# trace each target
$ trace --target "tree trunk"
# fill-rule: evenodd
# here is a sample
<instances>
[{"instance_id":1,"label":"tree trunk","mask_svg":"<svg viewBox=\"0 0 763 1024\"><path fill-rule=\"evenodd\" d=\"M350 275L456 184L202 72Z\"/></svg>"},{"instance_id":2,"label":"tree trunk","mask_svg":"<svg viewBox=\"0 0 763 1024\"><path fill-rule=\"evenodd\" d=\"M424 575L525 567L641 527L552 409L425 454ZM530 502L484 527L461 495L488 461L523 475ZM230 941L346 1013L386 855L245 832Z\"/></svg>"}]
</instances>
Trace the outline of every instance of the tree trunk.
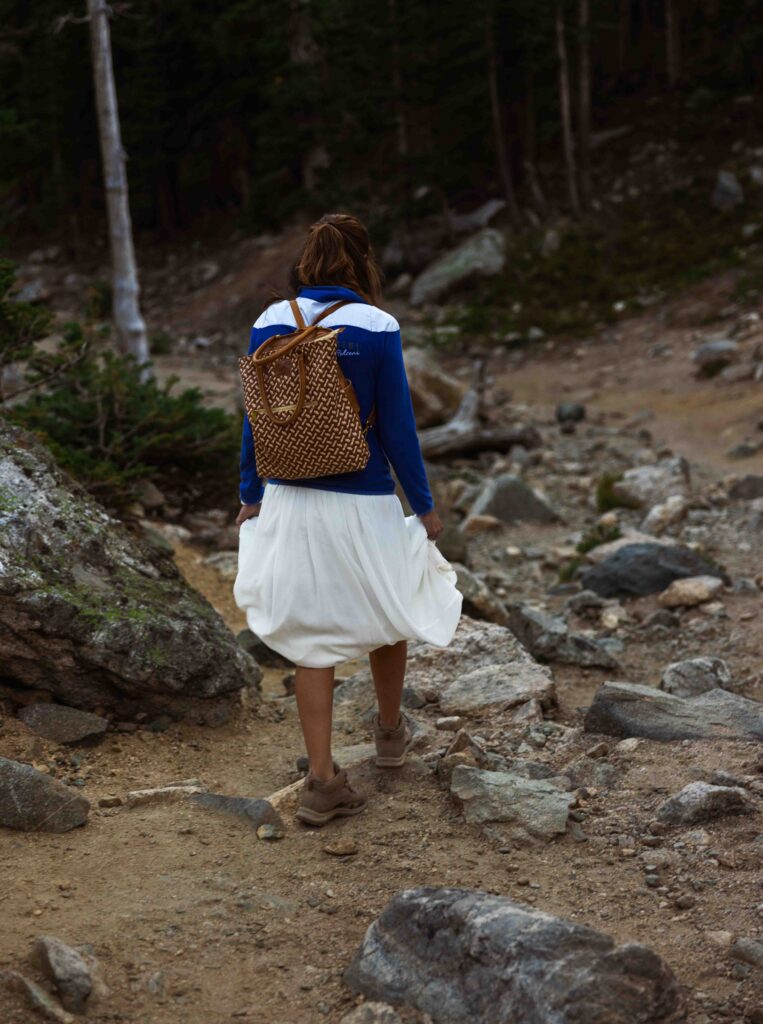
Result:
<instances>
[{"instance_id":1,"label":"tree trunk","mask_svg":"<svg viewBox=\"0 0 763 1024\"><path fill-rule=\"evenodd\" d=\"M392 83L394 96L397 150L403 177L406 176L409 154L409 140L408 125L404 97L400 37L397 12L397 0L388 0L388 6L392 39L391 54Z\"/></svg>"},{"instance_id":2,"label":"tree trunk","mask_svg":"<svg viewBox=\"0 0 763 1024\"><path fill-rule=\"evenodd\" d=\"M665 0L666 36L666 58L668 86L672 90L676 85L680 76L680 24L676 0Z\"/></svg>"},{"instance_id":3,"label":"tree trunk","mask_svg":"<svg viewBox=\"0 0 763 1024\"><path fill-rule=\"evenodd\" d=\"M627 69L627 56L630 42L631 0L620 0L620 8L618 24L618 72L621 78L624 76Z\"/></svg>"},{"instance_id":4,"label":"tree trunk","mask_svg":"<svg viewBox=\"0 0 763 1024\"><path fill-rule=\"evenodd\" d=\"M578 132L580 152L580 180L582 204L585 209L590 209L592 198L591 163L590 143L591 131L590 35L589 0L579 0L579 103Z\"/></svg>"},{"instance_id":5,"label":"tree trunk","mask_svg":"<svg viewBox=\"0 0 763 1024\"><path fill-rule=\"evenodd\" d=\"M559 90L564 152L567 170L568 186L571 207L574 215L580 217L581 210L577 179L576 161L572 125L569 74L563 8L562 4L558 4L556 10L556 32L557 52L559 68Z\"/></svg>"},{"instance_id":6,"label":"tree trunk","mask_svg":"<svg viewBox=\"0 0 763 1024\"><path fill-rule=\"evenodd\" d=\"M493 34L492 17L488 14L485 20L485 33L488 70L488 79L494 135L499 173L511 221L515 227L520 226L521 216L517 203L513 179L505 139L498 87L498 65Z\"/></svg>"},{"instance_id":7,"label":"tree trunk","mask_svg":"<svg viewBox=\"0 0 763 1024\"><path fill-rule=\"evenodd\" d=\"M135 357L140 364L148 364L150 357L146 329L139 307L139 290L130 215L125 153L122 144L112 60L108 11L105 0L87 0L90 26L98 124L102 157L112 261L113 311L119 350ZM144 375L151 375L146 365Z\"/></svg>"}]
</instances>

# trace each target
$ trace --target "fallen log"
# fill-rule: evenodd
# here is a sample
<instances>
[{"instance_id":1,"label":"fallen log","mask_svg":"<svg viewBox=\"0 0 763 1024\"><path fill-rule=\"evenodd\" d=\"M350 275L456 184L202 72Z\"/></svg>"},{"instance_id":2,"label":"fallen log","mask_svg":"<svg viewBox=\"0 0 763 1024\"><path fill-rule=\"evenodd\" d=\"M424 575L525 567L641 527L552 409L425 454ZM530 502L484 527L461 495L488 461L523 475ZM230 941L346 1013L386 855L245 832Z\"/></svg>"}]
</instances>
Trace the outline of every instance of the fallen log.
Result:
<instances>
[{"instance_id":1,"label":"fallen log","mask_svg":"<svg viewBox=\"0 0 763 1024\"><path fill-rule=\"evenodd\" d=\"M425 458L432 459L455 455L475 455L485 451L505 453L520 444L526 448L540 447L541 439L539 432L531 425L521 424L490 426L480 420L481 392L476 386L467 392L454 416L447 423L420 431L419 436L422 453Z\"/></svg>"}]
</instances>

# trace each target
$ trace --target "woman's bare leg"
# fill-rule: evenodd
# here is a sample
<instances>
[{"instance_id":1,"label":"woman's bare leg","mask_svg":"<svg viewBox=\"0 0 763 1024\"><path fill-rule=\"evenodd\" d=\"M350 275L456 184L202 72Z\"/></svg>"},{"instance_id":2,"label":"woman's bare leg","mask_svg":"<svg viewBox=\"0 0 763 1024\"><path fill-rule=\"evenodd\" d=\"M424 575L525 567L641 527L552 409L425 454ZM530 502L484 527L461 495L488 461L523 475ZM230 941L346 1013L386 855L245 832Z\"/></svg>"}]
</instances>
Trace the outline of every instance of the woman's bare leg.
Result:
<instances>
[{"instance_id":1,"label":"woman's bare leg","mask_svg":"<svg viewBox=\"0 0 763 1024\"><path fill-rule=\"evenodd\" d=\"M331 743L334 680L334 667L319 669L302 667L297 667L295 673L295 690L297 705L311 771L319 780L328 780L334 777Z\"/></svg>"},{"instance_id":2,"label":"woman's bare leg","mask_svg":"<svg viewBox=\"0 0 763 1024\"><path fill-rule=\"evenodd\" d=\"M369 660L378 702L380 724L384 727L393 729L398 725L400 714L401 700L407 660L407 641L401 641L394 644L378 648L370 653Z\"/></svg>"}]
</instances>

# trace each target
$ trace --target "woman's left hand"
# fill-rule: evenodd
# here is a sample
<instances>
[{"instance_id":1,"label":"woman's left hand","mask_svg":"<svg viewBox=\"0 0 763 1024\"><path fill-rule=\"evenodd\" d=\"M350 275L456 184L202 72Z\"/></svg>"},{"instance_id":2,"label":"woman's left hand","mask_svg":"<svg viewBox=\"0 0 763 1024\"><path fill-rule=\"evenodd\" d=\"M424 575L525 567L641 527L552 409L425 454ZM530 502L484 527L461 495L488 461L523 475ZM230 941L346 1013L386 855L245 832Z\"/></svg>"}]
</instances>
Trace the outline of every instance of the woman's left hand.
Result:
<instances>
[{"instance_id":1,"label":"woman's left hand","mask_svg":"<svg viewBox=\"0 0 763 1024\"><path fill-rule=\"evenodd\" d=\"M261 502L252 505L242 505L238 515L235 521L235 525L240 528L244 521L259 515L261 508Z\"/></svg>"},{"instance_id":2,"label":"woman's left hand","mask_svg":"<svg viewBox=\"0 0 763 1024\"><path fill-rule=\"evenodd\" d=\"M442 534L444 527L437 512L433 509L427 513L418 517L427 529L427 535L429 540L436 540Z\"/></svg>"}]
</instances>

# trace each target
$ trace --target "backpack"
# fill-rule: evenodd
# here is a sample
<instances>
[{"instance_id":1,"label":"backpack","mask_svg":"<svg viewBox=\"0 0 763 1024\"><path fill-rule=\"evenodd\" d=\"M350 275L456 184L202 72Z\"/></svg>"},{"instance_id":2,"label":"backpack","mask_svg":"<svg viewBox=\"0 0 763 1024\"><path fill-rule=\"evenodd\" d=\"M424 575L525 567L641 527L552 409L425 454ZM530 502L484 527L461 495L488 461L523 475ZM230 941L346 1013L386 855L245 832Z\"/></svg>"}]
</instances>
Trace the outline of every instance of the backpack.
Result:
<instances>
[{"instance_id":1,"label":"backpack","mask_svg":"<svg viewBox=\"0 0 763 1024\"><path fill-rule=\"evenodd\" d=\"M343 374L336 353L337 336L344 328L331 329L318 326L323 319L349 303L345 299L332 305L307 326L296 299L289 302L298 328L294 332L269 338L250 355L241 357L239 363L246 412L252 429L258 475L263 478L300 479L351 472L365 468L371 455L366 436L376 417L373 409L364 426L361 421L358 402L352 385Z\"/></svg>"}]
</instances>

